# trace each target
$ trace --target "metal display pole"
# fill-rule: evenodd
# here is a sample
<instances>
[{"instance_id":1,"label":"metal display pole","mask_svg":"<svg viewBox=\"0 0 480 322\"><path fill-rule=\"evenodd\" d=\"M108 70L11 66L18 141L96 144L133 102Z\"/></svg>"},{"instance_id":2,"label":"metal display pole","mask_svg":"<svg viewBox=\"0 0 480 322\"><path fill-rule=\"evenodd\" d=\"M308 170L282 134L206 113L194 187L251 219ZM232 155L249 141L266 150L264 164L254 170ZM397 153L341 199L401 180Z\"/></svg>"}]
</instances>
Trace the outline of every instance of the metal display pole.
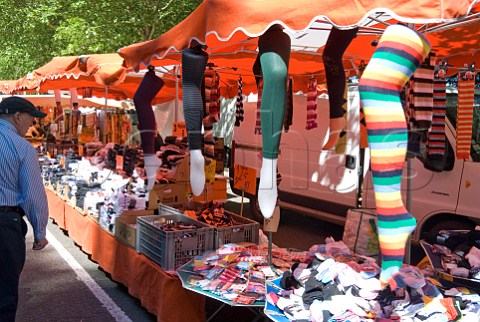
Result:
<instances>
[{"instance_id":1,"label":"metal display pole","mask_svg":"<svg viewBox=\"0 0 480 322\"><path fill-rule=\"evenodd\" d=\"M413 186L412 177L412 172L413 156L409 156L407 153L407 171L406 204L406 208L409 213L412 213L412 184ZM411 235L410 235L407 240L405 248L405 263L410 264L411 262Z\"/></svg>"}]
</instances>

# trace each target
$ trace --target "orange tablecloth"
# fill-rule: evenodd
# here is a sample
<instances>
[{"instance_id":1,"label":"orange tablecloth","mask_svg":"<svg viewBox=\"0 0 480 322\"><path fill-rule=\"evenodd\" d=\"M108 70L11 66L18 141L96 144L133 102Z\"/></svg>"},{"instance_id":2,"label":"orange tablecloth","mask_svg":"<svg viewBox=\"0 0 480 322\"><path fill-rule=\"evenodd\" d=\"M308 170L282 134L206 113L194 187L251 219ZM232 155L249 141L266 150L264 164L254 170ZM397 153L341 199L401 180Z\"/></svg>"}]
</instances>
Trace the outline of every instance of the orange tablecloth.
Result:
<instances>
[{"instance_id":1,"label":"orange tablecloth","mask_svg":"<svg viewBox=\"0 0 480 322\"><path fill-rule=\"evenodd\" d=\"M66 202L62 199L59 196L49 189L45 189L46 191L47 198L48 202L49 216L63 229L65 229L65 206Z\"/></svg>"},{"instance_id":2,"label":"orange tablecloth","mask_svg":"<svg viewBox=\"0 0 480 322\"><path fill-rule=\"evenodd\" d=\"M111 274L113 279L127 286L130 294L139 299L146 309L157 316L157 321L184 322L205 321L205 296L184 289L179 278L166 273L155 263L143 255L138 253L130 247L117 240L113 235L102 229L92 217L84 215L54 194L49 196L49 206L51 201L58 206L50 209L50 216L55 219L60 214L53 214L54 210L64 209L64 223L69 235L86 253L91 254L91 259L97 262L102 269ZM59 202L56 198L63 202L63 208L59 207Z\"/></svg>"}]
</instances>

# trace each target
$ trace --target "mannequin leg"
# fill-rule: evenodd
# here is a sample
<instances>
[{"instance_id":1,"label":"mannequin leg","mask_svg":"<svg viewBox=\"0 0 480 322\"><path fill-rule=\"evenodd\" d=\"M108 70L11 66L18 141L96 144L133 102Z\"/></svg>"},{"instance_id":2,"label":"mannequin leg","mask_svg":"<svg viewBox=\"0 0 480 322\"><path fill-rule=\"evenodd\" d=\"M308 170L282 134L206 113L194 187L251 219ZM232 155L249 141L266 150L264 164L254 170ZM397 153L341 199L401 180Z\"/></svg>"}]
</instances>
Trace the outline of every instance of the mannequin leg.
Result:
<instances>
[{"instance_id":1,"label":"mannequin leg","mask_svg":"<svg viewBox=\"0 0 480 322\"><path fill-rule=\"evenodd\" d=\"M286 83L288 71L288 65L290 53L290 39L288 35L284 33L279 26L274 26L259 38L259 52L264 84L261 106L262 140L263 146L263 156L258 195L258 200L261 212L265 218L270 218L274 211L278 195L276 178L278 153L285 111L286 97Z\"/></svg>"},{"instance_id":2,"label":"mannequin leg","mask_svg":"<svg viewBox=\"0 0 480 322\"><path fill-rule=\"evenodd\" d=\"M140 131L141 143L144 155L144 165L147 178L147 185L146 190L150 191L154 186L158 169L162 163L160 159L155 154L154 144L155 128L156 128L154 115L152 107L152 101L156 95L164 85L164 81L160 78L156 76L154 70L149 70L145 75L135 93L133 98L138 120L138 127Z\"/></svg>"},{"instance_id":3,"label":"mannequin leg","mask_svg":"<svg viewBox=\"0 0 480 322\"><path fill-rule=\"evenodd\" d=\"M205 176L204 167L205 161L202 153L203 137L201 132L203 115L203 102L201 90L205 70L208 59L208 54L201 50L199 46L186 49L182 52L182 88L183 90L182 95L189 148L190 152L190 182L193 194L198 196L203 191L205 183Z\"/></svg>"},{"instance_id":4,"label":"mannequin leg","mask_svg":"<svg viewBox=\"0 0 480 322\"><path fill-rule=\"evenodd\" d=\"M428 54L430 46L426 39L415 31L402 25L392 25L387 28L381 38L377 48L365 70L359 82L360 96L365 115L369 143L371 151L371 164L378 219L379 240L382 258L382 271L379 279L386 284L394 274L398 272L403 263L405 252L405 245L408 238L416 226L416 220L406 209L402 201L401 190L401 180L407 145L407 130L405 117L399 95L403 86Z\"/></svg>"},{"instance_id":5,"label":"mannequin leg","mask_svg":"<svg viewBox=\"0 0 480 322\"><path fill-rule=\"evenodd\" d=\"M343 55L346 49L356 35L359 28L346 30L342 30L332 27L322 56L325 68L328 92L329 96L330 113L329 138L327 142L322 149L329 149L334 146L338 142L341 132L344 128L346 123L344 116L345 111L342 106L345 102L344 95L346 84L345 72L342 60Z\"/></svg>"}]
</instances>

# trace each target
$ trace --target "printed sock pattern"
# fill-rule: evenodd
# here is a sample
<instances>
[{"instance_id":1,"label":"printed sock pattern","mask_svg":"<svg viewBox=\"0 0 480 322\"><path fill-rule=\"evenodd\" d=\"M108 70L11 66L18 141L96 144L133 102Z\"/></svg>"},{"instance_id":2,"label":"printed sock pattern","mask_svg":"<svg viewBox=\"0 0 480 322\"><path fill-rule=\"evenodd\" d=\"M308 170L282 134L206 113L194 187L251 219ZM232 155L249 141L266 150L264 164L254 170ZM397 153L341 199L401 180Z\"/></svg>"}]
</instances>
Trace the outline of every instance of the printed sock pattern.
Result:
<instances>
[{"instance_id":1,"label":"printed sock pattern","mask_svg":"<svg viewBox=\"0 0 480 322\"><path fill-rule=\"evenodd\" d=\"M219 114L220 112L220 91L219 84L220 76L215 70L207 69L204 76L205 88L205 115L203 119L204 139L204 144L203 148L206 164L209 165L214 157L214 149L215 141L213 131L213 124L217 122L220 118Z\"/></svg>"},{"instance_id":2,"label":"printed sock pattern","mask_svg":"<svg viewBox=\"0 0 480 322\"><path fill-rule=\"evenodd\" d=\"M205 95L206 107L208 114L214 123L220 119L219 113L220 115L220 75L215 71L210 69L206 69L204 77L205 85Z\"/></svg>"},{"instance_id":3,"label":"printed sock pattern","mask_svg":"<svg viewBox=\"0 0 480 322\"><path fill-rule=\"evenodd\" d=\"M257 135L261 135L262 133L261 120L261 105L263 89L263 79L260 79L258 83L258 91L257 108L256 117L255 132L253 132Z\"/></svg>"},{"instance_id":4,"label":"printed sock pattern","mask_svg":"<svg viewBox=\"0 0 480 322\"><path fill-rule=\"evenodd\" d=\"M432 120L433 112L433 84L434 66L431 61L435 54L430 54L415 72L413 75L413 84L412 88L413 100L412 102L413 106L413 115L415 128L425 130L429 128Z\"/></svg>"},{"instance_id":5,"label":"printed sock pattern","mask_svg":"<svg viewBox=\"0 0 480 322\"><path fill-rule=\"evenodd\" d=\"M317 97L318 93L317 90L317 82L316 78L311 77L308 84L307 101L307 114L306 129L309 130L313 129L318 127L317 118Z\"/></svg>"},{"instance_id":6,"label":"printed sock pattern","mask_svg":"<svg viewBox=\"0 0 480 322\"><path fill-rule=\"evenodd\" d=\"M359 85L360 96L365 114L371 153L371 165L378 220L379 241L382 258L382 270L380 278L384 283L388 282L391 276L399 271L404 259L406 241L416 226L416 220L406 209L402 202L401 189L402 171L406 154L407 132L405 117L399 95L404 85L429 52L430 46L427 40L415 31L402 25L390 25L384 32L375 51L360 80Z\"/></svg>"},{"instance_id":7,"label":"printed sock pattern","mask_svg":"<svg viewBox=\"0 0 480 322\"><path fill-rule=\"evenodd\" d=\"M235 127L239 127L241 122L243 122L244 118L243 96L242 87L243 85L241 76L239 76L238 81L238 90L236 104L236 110Z\"/></svg>"},{"instance_id":8,"label":"printed sock pattern","mask_svg":"<svg viewBox=\"0 0 480 322\"><path fill-rule=\"evenodd\" d=\"M289 78L287 82L286 104L284 120L284 129L285 133L287 133L289 129L289 128L293 123L293 79Z\"/></svg>"},{"instance_id":9,"label":"printed sock pattern","mask_svg":"<svg viewBox=\"0 0 480 322\"><path fill-rule=\"evenodd\" d=\"M427 138L427 159L442 159L444 155L446 146L445 124L446 110L446 80L443 78L434 78L433 107L432 123Z\"/></svg>"},{"instance_id":10,"label":"printed sock pattern","mask_svg":"<svg viewBox=\"0 0 480 322\"><path fill-rule=\"evenodd\" d=\"M472 135L473 116L474 94L475 78L468 80L462 79L461 74L459 72L458 81L458 102L457 117L456 156L459 159L468 159L470 155L470 150Z\"/></svg>"}]
</instances>

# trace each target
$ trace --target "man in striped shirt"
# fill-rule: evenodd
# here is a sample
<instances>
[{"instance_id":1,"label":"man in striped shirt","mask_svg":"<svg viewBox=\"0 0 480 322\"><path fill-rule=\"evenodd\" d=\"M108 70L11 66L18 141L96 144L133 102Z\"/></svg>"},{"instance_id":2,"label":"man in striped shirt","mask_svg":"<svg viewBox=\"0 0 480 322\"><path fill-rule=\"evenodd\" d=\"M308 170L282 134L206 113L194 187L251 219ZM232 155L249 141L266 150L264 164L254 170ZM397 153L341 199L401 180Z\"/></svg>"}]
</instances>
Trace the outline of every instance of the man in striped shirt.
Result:
<instances>
[{"instance_id":1,"label":"man in striped shirt","mask_svg":"<svg viewBox=\"0 0 480 322\"><path fill-rule=\"evenodd\" d=\"M46 228L48 221L48 207L46 195L42 181L37 152L31 144L23 138L35 117L41 118L47 115L36 109L34 105L23 98L13 96L3 99L0 103L0 242L0 321L5 322L15 321L18 299L18 292L20 276L25 262L26 252L25 236L27 232L27 225L23 218L25 214L33 227L34 239L33 250L41 250L47 245Z\"/></svg>"}]
</instances>

